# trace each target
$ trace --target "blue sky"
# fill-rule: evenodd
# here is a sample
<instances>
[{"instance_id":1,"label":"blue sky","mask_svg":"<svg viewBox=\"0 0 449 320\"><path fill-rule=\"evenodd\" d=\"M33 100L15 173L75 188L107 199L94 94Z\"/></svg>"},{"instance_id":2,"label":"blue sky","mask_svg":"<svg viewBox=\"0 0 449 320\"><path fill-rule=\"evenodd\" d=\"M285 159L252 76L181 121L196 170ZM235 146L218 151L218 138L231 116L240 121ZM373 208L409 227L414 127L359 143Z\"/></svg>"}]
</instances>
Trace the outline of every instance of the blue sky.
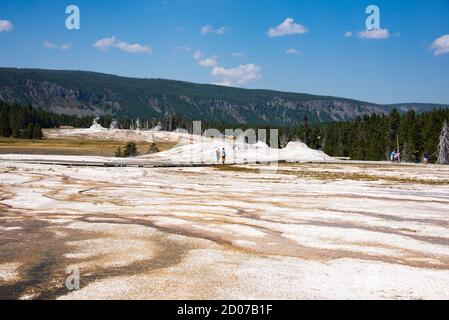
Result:
<instances>
[{"instance_id":1,"label":"blue sky","mask_svg":"<svg viewBox=\"0 0 449 320\"><path fill-rule=\"evenodd\" d=\"M138 0L121 1L107 0L86 1L0 0L0 66L88 70L134 77L175 79L203 83L214 83L251 88L259 88L338 96L380 103L419 102L449 103L449 0L411 1L395 0L379 1L331 0ZM365 10L370 3L380 7L381 31L367 39L364 35L366 15ZM81 29L68 31L65 26L66 7L71 4L77 5L81 13Z\"/></svg>"}]
</instances>

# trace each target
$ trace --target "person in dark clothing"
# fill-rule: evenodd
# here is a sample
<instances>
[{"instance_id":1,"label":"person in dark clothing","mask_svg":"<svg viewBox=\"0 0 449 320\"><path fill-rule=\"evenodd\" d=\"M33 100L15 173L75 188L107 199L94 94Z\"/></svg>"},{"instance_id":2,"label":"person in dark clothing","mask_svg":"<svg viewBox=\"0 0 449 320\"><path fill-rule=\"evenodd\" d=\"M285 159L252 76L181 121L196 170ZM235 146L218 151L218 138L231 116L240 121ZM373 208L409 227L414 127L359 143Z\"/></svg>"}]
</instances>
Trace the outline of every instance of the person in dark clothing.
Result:
<instances>
[{"instance_id":1,"label":"person in dark clothing","mask_svg":"<svg viewBox=\"0 0 449 320\"><path fill-rule=\"evenodd\" d=\"M426 151L426 153L424 153L423 163L426 164L428 164L429 159L429 155Z\"/></svg>"},{"instance_id":2,"label":"person in dark clothing","mask_svg":"<svg viewBox=\"0 0 449 320\"><path fill-rule=\"evenodd\" d=\"M421 162L420 153L417 149L414 153L415 159L415 163L419 163Z\"/></svg>"}]
</instances>

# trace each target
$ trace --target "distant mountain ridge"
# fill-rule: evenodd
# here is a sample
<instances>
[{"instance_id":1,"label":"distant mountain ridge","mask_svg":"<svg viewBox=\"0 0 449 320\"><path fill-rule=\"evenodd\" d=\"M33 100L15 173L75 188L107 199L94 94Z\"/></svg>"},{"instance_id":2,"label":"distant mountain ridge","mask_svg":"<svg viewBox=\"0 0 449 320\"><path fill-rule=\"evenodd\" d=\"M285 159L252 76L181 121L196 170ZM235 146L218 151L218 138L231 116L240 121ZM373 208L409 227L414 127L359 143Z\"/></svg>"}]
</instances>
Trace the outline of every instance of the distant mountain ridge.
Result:
<instances>
[{"instance_id":1,"label":"distant mountain ridge","mask_svg":"<svg viewBox=\"0 0 449 320\"><path fill-rule=\"evenodd\" d=\"M449 105L407 103L394 105L383 105L343 98L266 90L244 89L160 79L140 79L83 71L65 71L33 69L0 68L0 99L8 103L16 102L23 105L29 105L57 113L75 115L97 115L110 114L117 117L146 118L158 117L171 113L176 113L186 118L227 123L286 125L296 123L306 116L313 122L324 122L348 120L360 115L389 112L394 106L402 111L414 110L418 112L428 111L434 108L447 108Z\"/></svg>"}]
</instances>

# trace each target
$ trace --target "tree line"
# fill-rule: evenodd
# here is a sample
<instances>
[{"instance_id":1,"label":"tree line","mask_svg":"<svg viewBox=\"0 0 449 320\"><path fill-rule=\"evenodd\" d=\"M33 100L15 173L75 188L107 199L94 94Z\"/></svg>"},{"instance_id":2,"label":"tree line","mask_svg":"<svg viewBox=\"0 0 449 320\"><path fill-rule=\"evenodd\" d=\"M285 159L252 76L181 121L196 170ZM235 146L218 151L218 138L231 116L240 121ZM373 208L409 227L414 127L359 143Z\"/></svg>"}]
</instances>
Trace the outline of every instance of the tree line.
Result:
<instances>
[{"instance_id":1,"label":"tree line","mask_svg":"<svg viewBox=\"0 0 449 320\"><path fill-rule=\"evenodd\" d=\"M438 157L437 150L444 121L449 119L449 109L435 109L431 111L419 114L412 110L402 114L394 108L389 114L380 114L367 115L348 121L316 124L311 123L306 116L298 123L285 127L254 126L249 124L228 124L217 122L202 122L202 130L212 128L217 129L224 133L226 129L278 129L279 147L285 147L288 142L300 140L312 148L319 149L332 156L341 157L349 157L355 160L369 160L376 161L388 159L391 151L397 150L401 152L403 161L414 161L417 152L422 155L427 154L431 162L435 162ZM58 114L15 104L10 105L0 101L0 136L33 139L42 139L42 128L57 128L61 126L70 126L78 128L87 128L92 125L94 117L88 116L82 117ZM161 130L168 131L183 129L192 133L193 120L184 118L177 114L168 114L159 118L144 119L140 121L126 118L116 119L109 115L100 116L97 122L107 129L112 125L121 129L137 128L150 129L160 125ZM270 144L269 130L267 130L267 143Z\"/></svg>"},{"instance_id":2,"label":"tree line","mask_svg":"<svg viewBox=\"0 0 449 320\"><path fill-rule=\"evenodd\" d=\"M438 158L438 147L440 143L440 138L444 122L449 119L449 109L435 109L418 115L413 109L405 113L401 113L396 109L392 109L390 114L380 114L367 115L348 121L314 124L306 117L296 124L286 127L272 127L272 129L278 129L279 147L284 147L291 141L301 141L307 144L310 148L319 149L332 156L339 157L348 157L354 160L363 160L376 161L387 160L392 151L400 151L404 161L414 161L418 154L421 159L424 155L428 156L430 162L436 162ZM245 130L251 128L258 130L259 126L243 125L227 125L216 123L203 123L203 128L215 128L223 132L227 129L241 128ZM269 130L267 130L267 143L270 144ZM262 128L271 129L263 126Z\"/></svg>"},{"instance_id":3,"label":"tree line","mask_svg":"<svg viewBox=\"0 0 449 320\"><path fill-rule=\"evenodd\" d=\"M66 115L45 111L40 108L34 108L31 106L22 106L15 103L11 104L6 103L0 100L0 136L7 137L30 139L40 139L43 137L42 132L42 128L57 128L64 126L79 128L89 128L92 124L95 116L86 116ZM150 129L159 125L163 131L172 131L176 129L180 129L191 130L193 121L185 119L176 114L169 114L160 118L142 119L139 128L146 129ZM107 129L112 125L119 129L124 129L137 128L137 119L124 118L116 119L109 115L98 116L98 123Z\"/></svg>"},{"instance_id":4,"label":"tree line","mask_svg":"<svg viewBox=\"0 0 449 320\"><path fill-rule=\"evenodd\" d=\"M57 114L33 108L30 106L21 106L17 104L8 104L0 101L0 136L27 139L43 139L42 128L56 128L63 125L78 127L89 127L92 123L92 117L81 117Z\"/></svg>"},{"instance_id":5,"label":"tree line","mask_svg":"<svg viewBox=\"0 0 449 320\"><path fill-rule=\"evenodd\" d=\"M356 160L370 160L375 161L388 159L390 152L395 150L401 152L403 161L414 161L417 154L422 158L425 154L429 157L429 161L436 162L438 155L438 147L444 122L449 119L449 109L437 109L419 114L412 110L402 114L394 108L389 115L379 115L375 114L368 116L358 117L351 121L337 122L314 127L309 129L303 124L299 126L299 137L311 147L320 148L326 153L333 156L346 157Z\"/></svg>"}]
</instances>

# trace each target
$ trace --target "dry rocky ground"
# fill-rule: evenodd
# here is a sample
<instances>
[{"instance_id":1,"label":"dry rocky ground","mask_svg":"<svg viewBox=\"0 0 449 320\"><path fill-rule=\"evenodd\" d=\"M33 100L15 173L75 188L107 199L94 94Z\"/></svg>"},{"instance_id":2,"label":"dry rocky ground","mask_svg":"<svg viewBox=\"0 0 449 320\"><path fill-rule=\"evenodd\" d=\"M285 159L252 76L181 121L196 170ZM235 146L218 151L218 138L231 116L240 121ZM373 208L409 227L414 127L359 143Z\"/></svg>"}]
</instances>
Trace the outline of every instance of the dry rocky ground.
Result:
<instances>
[{"instance_id":1,"label":"dry rocky ground","mask_svg":"<svg viewBox=\"0 0 449 320\"><path fill-rule=\"evenodd\" d=\"M202 168L177 168L153 169L131 168L71 168L1 162L0 167L0 298L17 299L328 299L336 298L360 299L449 299L449 168L434 166L359 164L325 164L281 165L278 169L258 166ZM81 289L70 293L64 286L68 269L79 268Z\"/></svg>"}]
</instances>

